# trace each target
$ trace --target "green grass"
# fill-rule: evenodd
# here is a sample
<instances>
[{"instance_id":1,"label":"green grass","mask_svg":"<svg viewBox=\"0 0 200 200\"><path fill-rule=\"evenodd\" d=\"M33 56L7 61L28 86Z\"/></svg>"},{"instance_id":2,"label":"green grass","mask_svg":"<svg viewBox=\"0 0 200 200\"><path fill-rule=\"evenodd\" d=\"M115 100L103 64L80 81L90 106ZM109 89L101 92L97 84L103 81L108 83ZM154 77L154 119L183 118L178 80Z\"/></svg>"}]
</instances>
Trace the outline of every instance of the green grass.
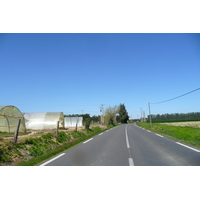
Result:
<instances>
[{"instance_id":1,"label":"green grass","mask_svg":"<svg viewBox=\"0 0 200 200\"><path fill-rule=\"evenodd\" d=\"M58 147L46 153L31 159L27 161L22 161L18 163L17 162L17 166L33 166L38 164L46 160L51 158L51 157L55 156L60 153L80 143L86 140L88 138L82 138L78 139L66 144L58 146Z\"/></svg>"},{"instance_id":2,"label":"green grass","mask_svg":"<svg viewBox=\"0 0 200 200\"><path fill-rule=\"evenodd\" d=\"M47 140L45 141L52 141L52 135L48 134L44 135L40 138L36 139L38 141L37 142L32 139L34 138L27 139L24 141L30 145L31 143L34 144L29 149L30 154L33 158L27 161L22 161L16 164L19 166L33 166L38 164L72 147L106 130L97 127L92 128L94 129L84 130L84 132L73 131L66 134L65 132L59 132L57 139L56 137L57 144L55 141L54 148L50 149L46 152L45 149L48 149L49 145L45 144L47 145L45 147L44 140L42 143L41 141L45 139Z\"/></svg>"},{"instance_id":3,"label":"green grass","mask_svg":"<svg viewBox=\"0 0 200 200\"><path fill-rule=\"evenodd\" d=\"M0 132L0 137L12 137L13 136L14 138L14 133L2 132Z\"/></svg>"},{"instance_id":4,"label":"green grass","mask_svg":"<svg viewBox=\"0 0 200 200\"><path fill-rule=\"evenodd\" d=\"M173 126L165 125L157 123L154 123L151 128L149 123L144 122L140 123L137 125L153 132L158 133L160 134L176 140L184 143L190 145L195 146L200 148L200 128L189 127L185 127Z\"/></svg>"},{"instance_id":5,"label":"green grass","mask_svg":"<svg viewBox=\"0 0 200 200\"><path fill-rule=\"evenodd\" d=\"M77 131L63 131L58 133L58 137L56 137L56 133L49 133L38 136L34 138L30 137L23 140L17 143L13 143L13 141L6 142L2 140L2 144L0 146L0 165L10 165L27 166L31 166L36 165L58 154L63 151L96 135L110 128L115 127L110 125L107 129L103 129L99 127L94 127L91 129L86 129L81 132Z\"/></svg>"}]
</instances>

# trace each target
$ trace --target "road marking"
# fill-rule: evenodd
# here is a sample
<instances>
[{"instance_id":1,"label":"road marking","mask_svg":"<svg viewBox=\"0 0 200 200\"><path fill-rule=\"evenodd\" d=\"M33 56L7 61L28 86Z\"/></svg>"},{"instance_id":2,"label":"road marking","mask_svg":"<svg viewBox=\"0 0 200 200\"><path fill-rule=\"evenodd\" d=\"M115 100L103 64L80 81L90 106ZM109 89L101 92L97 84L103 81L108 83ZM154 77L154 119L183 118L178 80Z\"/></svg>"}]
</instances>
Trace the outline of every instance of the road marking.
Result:
<instances>
[{"instance_id":1,"label":"road marking","mask_svg":"<svg viewBox=\"0 0 200 200\"><path fill-rule=\"evenodd\" d=\"M132 158L129 158L129 166L134 166L134 163Z\"/></svg>"},{"instance_id":2,"label":"road marking","mask_svg":"<svg viewBox=\"0 0 200 200\"><path fill-rule=\"evenodd\" d=\"M164 136L157 134L156 133L157 136L162 137Z\"/></svg>"},{"instance_id":3,"label":"road marking","mask_svg":"<svg viewBox=\"0 0 200 200\"><path fill-rule=\"evenodd\" d=\"M130 148L130 146L127 133L127 125L125 129L126 140L127 148Z\"/></svg>"},{"instance_id":4,"label":"road marking","mask_svg":"<svg viewBox=\"0 0 200 200\"><path fill-rule=\"evenodd\" d=\"M105 132L98 134L101 135Z\"/></svg>"},{"instance_id":5,"label":"road marking","mask_svg":"<svg viewBox=\"0 0 200 200\"><path fill-rule=\"evenodd\" d=\"M84 144L92 140L93 138L90 139L82 143Z\"/></svg>"},{"instance_id":6,"label":"road marking","mask_svg":"<svg viewBox=\"0 0 200 200\"><path fill-rule=\"evenodd\" d=\"M126 142L129 154L129 160L128 158L129 162L129 166L134 166L134 163L133 158L131 158L130 146L128 138L128 134L127 130L128 124L125 129Z\"/></svg>"},{"instance_id":7,"label":"road marking","mask_svg":"<svg viewBox=\"0 0 200 200\"><path fill-rule=\"evenodd\" d=\"M178 142L176 142L176 143L185 147L193 150L197 152L200 152L199 150L193 148Z\"/></svg>"},{"instance_id":8,"label":"road marking","mask_svg":"<svg viewBox=\"0 0 200 200\"><path fill-rule=\"evenodd\" d=\"M49 163L64 155L66 154L64 153L61 154L48 161L40 165L40 166L44 166Z\"/></svg>"},{"instance_id":9,"label":"road marking","mask_svg":"<svg viewBox=\"0 0 200 200\"><path fill-rule=\"evenodd\" d=\"M147 130L147 132L152 132L148 130Z\"/></svg>"}]
</instances>

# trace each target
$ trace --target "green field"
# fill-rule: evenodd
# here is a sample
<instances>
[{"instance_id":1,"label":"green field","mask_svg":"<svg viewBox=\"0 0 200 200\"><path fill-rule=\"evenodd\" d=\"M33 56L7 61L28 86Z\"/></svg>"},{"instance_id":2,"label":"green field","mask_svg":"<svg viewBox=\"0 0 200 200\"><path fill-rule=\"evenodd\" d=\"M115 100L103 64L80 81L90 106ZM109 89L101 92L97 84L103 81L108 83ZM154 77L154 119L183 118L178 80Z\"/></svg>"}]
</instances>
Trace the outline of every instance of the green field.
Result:
<instances>
[{"instance_id":1,"label":"green field","mask_svg":"<svg viewBox=\"0 0 200 200\"><path fill-rule=\"evenodd\" d=\"M158 133L160 134L184 143L190 145L197 147L200 147L200 128L179 126L174 126L157 123L153 123L152 128L151 128L149 123L145 122L140 122L142 123L138 123L138 127L139 126L146 129L156 133Z\"/></svg>"}]
</instances>

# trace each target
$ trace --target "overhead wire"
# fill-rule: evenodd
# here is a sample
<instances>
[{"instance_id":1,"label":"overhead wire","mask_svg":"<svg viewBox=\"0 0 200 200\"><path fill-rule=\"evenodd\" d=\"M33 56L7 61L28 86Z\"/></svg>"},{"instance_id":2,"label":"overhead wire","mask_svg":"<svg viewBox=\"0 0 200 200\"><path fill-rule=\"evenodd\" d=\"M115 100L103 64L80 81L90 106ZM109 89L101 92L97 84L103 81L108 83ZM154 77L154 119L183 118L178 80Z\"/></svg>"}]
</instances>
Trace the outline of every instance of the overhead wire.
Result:
<instances>
[{"instance_id":1,"label":"overhead wire","mask_svg":"<svg viewBox=\"0 0 200 200\"><path fill-rule=\"evenodd\" d=\"M200 88L198 88L194 90L186 93L182 95L175 97L164 101L153 103L149 103L152 104L158 104L163 103L174 100L175 99L179 98L183 96L187 95L200 89Z\"/></svg>"}]
</instances>

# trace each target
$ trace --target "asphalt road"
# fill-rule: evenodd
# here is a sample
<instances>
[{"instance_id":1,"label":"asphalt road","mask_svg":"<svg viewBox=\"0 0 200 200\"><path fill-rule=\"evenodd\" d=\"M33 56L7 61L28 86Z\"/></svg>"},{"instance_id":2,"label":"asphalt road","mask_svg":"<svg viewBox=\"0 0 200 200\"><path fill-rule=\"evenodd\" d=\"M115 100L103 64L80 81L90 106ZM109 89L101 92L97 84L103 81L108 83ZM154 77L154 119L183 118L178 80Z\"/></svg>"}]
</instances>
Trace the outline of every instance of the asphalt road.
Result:
<instances>
[{"instance_id":1,"label":"asphalt road","mask_svg":"<svg viewBox=\"0 0 200 200\"><path fill-rule=\"evenodd\" d=\"M39 165L42 166L196 166L200 166L200 149L183 144L176 141L149 131L143 129L139 127L134 124L130 124L126 125L121 125L102 133L65 151L57 156Z\"/></svg>"}]
</instances>

